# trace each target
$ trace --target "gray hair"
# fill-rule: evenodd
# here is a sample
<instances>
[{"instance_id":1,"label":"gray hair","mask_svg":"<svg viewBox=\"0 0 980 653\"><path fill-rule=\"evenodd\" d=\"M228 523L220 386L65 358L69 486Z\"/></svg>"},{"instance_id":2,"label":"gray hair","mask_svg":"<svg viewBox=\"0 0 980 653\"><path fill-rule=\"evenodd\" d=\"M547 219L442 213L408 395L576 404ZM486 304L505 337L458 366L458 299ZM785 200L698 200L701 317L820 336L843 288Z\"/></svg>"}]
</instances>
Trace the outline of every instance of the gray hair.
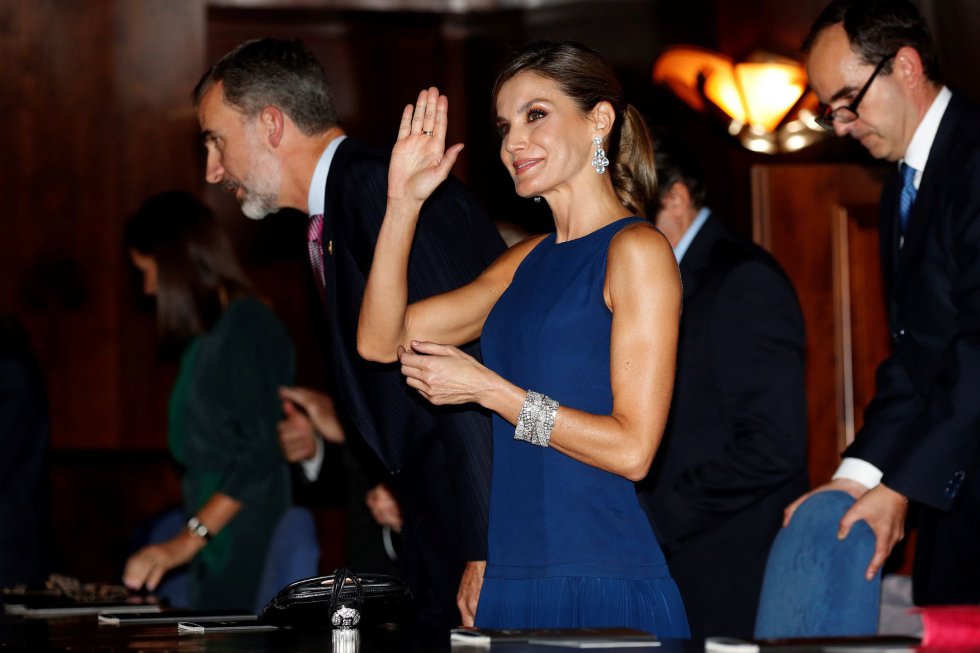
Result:
<instances>
[{"instance_id":1,"label":"gray hair","mask_svg":"<svg viewBox=\"0 0 980 653\"><path fill-rule=\"evenodd\" d=\"M302 133L308 136L320 134L339 123L332 93L321 65L299 40L265 38L245 42L226 54L204 74L192 93L195 106L199 106L205 94L218 83L223 84L224 101L251 118L268 106L278 107L295 123Z\"/></svg>"}]
</instances>

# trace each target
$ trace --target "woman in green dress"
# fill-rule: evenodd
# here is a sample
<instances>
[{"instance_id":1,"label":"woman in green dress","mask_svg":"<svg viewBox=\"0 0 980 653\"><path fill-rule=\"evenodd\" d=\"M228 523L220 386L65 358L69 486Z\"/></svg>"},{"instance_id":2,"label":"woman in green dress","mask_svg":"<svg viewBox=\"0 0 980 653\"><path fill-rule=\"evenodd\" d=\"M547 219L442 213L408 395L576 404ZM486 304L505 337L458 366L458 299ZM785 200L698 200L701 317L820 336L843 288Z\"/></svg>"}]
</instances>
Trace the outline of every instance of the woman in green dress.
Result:
<instances>
[{"instance_id":1,"label":"woman in green dress","mask_svg":"<svg viewBox=\"0 0 980 653\"><path fill-rule=\"evenodd\" d=\"M196 609L253 608L269 540L279 518L291 504L289 471L278 446L276 426L282 415L278 389L294 382L294 351L286 331L271 310L253 295L252 287L234 255L230 241L206 206L189 194L172 192L151 197L127 223L124 238L133 264L143 275L143 292L156 297L159 332L164 349L180 353L180 370L169 401L169 448L183 468L183 499L188 518L187 527L170 540L145 546L127 559L123 579L128 588L153 590L167 571L189 563L190 604Z\"/></svg>"}]
</instances>

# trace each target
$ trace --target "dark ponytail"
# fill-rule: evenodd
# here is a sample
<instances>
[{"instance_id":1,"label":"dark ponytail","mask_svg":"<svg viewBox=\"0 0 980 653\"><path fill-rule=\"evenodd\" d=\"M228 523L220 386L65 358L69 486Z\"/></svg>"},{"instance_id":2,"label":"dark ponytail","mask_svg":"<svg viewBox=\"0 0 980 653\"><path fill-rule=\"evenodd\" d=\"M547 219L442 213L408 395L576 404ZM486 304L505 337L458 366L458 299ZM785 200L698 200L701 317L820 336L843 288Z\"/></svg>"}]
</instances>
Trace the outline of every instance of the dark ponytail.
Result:
<instances>
[{"instance_id":1,"label":"dark ponytail","mask_svg":"<svg viewBox=\"0 0 980 653\"><path fill-rule=\"evenodd\" d=\"M637 215L645 217L655 215L658 204L657 181L653 141L643 117L637 109L631 105L627 105L619 136L618 153L613 163L613 184L620 201L630 210Z\"/></svg>"}]
</instances>

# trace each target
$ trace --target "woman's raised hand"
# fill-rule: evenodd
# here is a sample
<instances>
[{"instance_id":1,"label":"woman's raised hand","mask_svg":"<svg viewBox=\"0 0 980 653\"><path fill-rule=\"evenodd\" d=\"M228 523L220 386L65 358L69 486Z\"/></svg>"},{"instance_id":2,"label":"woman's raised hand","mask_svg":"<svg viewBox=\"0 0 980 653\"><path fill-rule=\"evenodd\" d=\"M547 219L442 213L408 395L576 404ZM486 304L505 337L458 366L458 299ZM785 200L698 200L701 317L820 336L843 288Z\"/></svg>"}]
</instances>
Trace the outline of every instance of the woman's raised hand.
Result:
<instances>
[{"instance_id":1,"label":"woman's raised hand","mask_svg":"<svg viewBox=\"0 0 980 653\"><path fill-rule=\"evenodd\" d=\"M448 113L448 100L435 86L420 92L416 105L406 105L403 112L396 143L393 149L388 174L388 196L390 200L404 200L421 203L446 179L464 144L458 144L446 149L445 144Z\"/></svg>"}]
</instances>

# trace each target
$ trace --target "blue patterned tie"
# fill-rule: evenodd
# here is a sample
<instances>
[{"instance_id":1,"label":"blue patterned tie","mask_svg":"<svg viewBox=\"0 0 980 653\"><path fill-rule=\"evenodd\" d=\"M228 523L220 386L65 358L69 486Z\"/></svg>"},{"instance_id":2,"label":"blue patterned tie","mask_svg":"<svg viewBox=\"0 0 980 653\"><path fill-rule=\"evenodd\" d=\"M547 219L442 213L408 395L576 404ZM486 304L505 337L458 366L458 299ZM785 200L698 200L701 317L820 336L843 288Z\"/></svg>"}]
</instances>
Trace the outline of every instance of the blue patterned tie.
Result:
<instances>
[{"instance_id":1,"label":"blue patterned tie","mask_svg":"<svg viewBox=\"0 0 980 653\"><path fill-rule=\"evenodd\" d=\"M320 214L310 216L308 226L308 245L311 264L318 286L322 289L325 285L325 281L322 246L321 240L324 216Z\"/></svg>"},{"instance_id":2,"label":"blue patterned tie","mask_svg":"<svg viewBox=\"0 0 980 653\"><path fill-rule=\"evenodd\" d=\"M917 170L903 162L900 167L902 178L902 184L900 196L899 212L901 231L903 235L906 230L911 209L915 201L917 190L914 185L914 178Z\"/></svg>"}]
</instances>

